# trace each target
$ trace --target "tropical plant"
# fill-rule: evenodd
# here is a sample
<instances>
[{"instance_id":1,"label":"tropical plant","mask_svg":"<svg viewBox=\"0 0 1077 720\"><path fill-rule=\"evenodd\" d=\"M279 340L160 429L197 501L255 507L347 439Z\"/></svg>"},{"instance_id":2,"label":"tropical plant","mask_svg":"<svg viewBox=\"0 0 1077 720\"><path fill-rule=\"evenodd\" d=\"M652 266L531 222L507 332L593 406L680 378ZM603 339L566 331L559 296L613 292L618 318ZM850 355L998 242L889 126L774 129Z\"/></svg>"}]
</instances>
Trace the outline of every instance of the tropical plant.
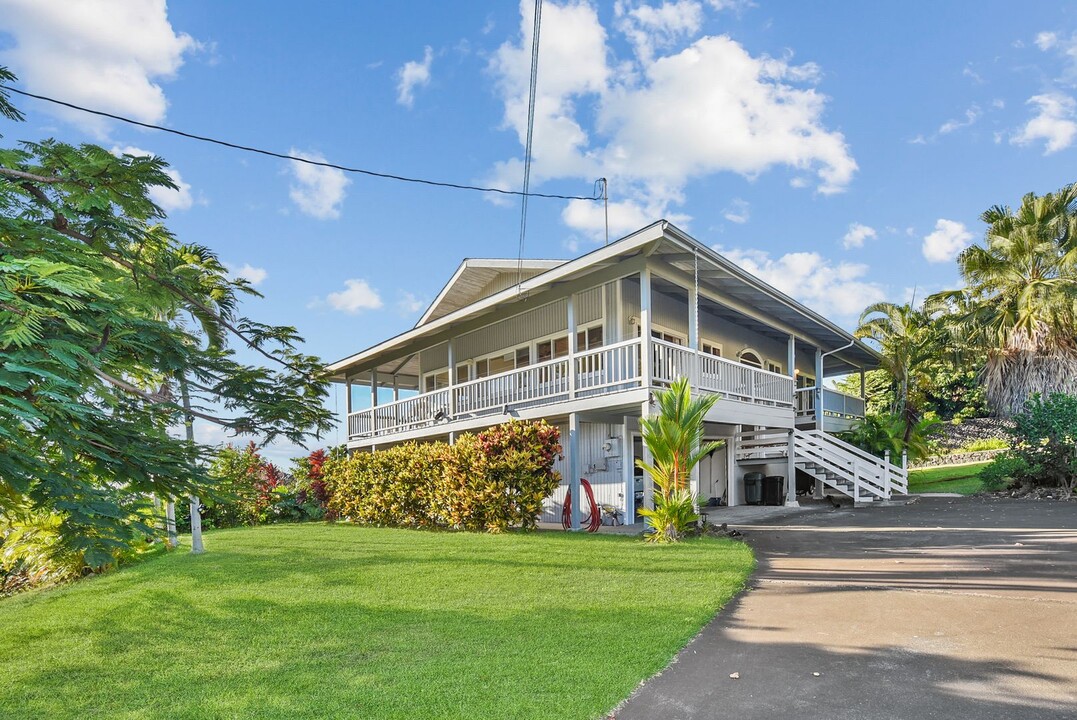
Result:
<instances>
[{"instance_id":1,"label":"tropical plant","mask_svg":"<svg viewBox=\"0 0 1077 720\"><path fill-rule=\"evenodd\" d=\"M267 441L281 436L298 443L331 427L332 416L322 403L329 390L321 361L298 350L301 339L292 328L266 325L242 316L216 292L247 293L243 282L229 278L210 251L198 250L199 262L188 262L192 246L182 246L160 222L164 212L150 200L150 189L176 187L160 157L117 156L96 145L76 146L49 140L0 150L0 516L9 525L52 512L59 517L58 535L93 568L107 565L138 536L155 533L151 497L178 497L213 487L206 466L210 448L173 437L168 429L194 418ZM184 380L191 401L189 409L177 400L176 379ZM16 120L19 115L0 92L0 114ZM240 361L233 344L270 366ZM199 320L193 329L177 319L177 308ZM206 332L219 332L219 342L208 342Z\"/></svg>"},{"instance_id":2,"label":"tropical plant","mask_svg":"<svg viewBox=\"0 0 1077 720\"><path fill-rule=\"evenodd\" d=\"M702 395L693 399L690 384L686 378L679 378L673 382L668 390L658 391L655 398L658 413L640 420L642 438L652 458L652 464L639 459L636 464L651 477L655 488L654 508L640 510L650 528L647 537L652 542L673 542L698 520L696 501L689 489L691 472L702 459L722 446L721 442L703 442L705 416L718 400L716 395Z\"/></svg>"},{"instance_id":3,"label":"tropical plant","mask_svg":"<svg viewBox=\"0 0 1077 720\"><path fill-rule=\"evenodd\" d=\"M907 459L912 463L931 454L930 438L940 424L939 419L932 417L922 417L909 426L906 418L895 414L877 414L867 416L855 424L844 436L847 441L879 457L884 457L885 453L889 452L893 461L897 461L903 452L907 454Z\"/></svg>"},{"instance_id":4,"label":"tropical plant","mask_svg":"<svg viewBox=\"0 0 1077 720\"><path fill-rule=\"evenodd\" d=\"M1011 449L998 456L993 463L995 475L1003 475L1029 486L1055 486L1061 488L1065 497L1069 497L1077 488L1077 397L1058 393L1046 398L1036 394L1028 401L1023 411L1015 415L1011 431L1014 441Z\"/></svg>"},{"instance_id":5,"label":"tropical plant","mask_svg":"<svg viewBox=\"0 0 1077 720\"><path fill-rule=\"evenodd\" d=\"M980 218L988 225L983 245L973 245L958 256L958 265L967 288L934 295L930 304L946 313L945 320L956 347L977 349L987 354L983 378L990 407L1003 416L1018 413L1033 394L1077 393L1077 339L1075 313L1077 306L1077 185L1072 184L1041 197L1029 192L1016 210L1003 206L990 207Z\"/></svg>"}]
</instances>

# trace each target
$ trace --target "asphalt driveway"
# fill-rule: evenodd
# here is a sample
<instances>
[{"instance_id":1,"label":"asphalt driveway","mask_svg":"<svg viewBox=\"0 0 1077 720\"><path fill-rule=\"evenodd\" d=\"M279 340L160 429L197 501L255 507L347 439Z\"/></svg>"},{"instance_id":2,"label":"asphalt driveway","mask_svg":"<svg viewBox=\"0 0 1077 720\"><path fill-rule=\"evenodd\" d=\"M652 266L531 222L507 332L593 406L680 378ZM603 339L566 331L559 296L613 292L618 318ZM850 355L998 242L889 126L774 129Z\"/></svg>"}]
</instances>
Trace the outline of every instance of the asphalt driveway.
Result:
<instances>
[{"instance_id":1,"label":"asphalt driveway","mask_svg":"<svg viewBox=\"0 0 1077 720\"><path fill-rule=\"evenodd\" d=\"M663 673L647 682L614 714L618 720L695 718L750 719L973 718L977 720L1077 718L1077 503L926 497L913 505L804 512L765 525L739 526L756 549L761 563L749 591L723 611Z\"/></svg>"}]
</instances>

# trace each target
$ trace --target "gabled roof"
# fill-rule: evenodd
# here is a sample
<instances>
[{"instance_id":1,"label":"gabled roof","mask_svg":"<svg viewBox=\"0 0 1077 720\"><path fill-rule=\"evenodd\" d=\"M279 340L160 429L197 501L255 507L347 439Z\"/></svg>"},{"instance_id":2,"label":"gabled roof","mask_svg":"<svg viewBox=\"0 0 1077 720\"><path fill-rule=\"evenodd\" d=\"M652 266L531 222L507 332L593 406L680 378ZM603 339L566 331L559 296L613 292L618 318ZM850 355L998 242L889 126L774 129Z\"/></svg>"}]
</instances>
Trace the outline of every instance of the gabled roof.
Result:
<instances>
[{"instance_id":1,"label":"gabled roof","mask_svg":"<svg viewBox=\"0 0 1077 720\"><path fill-rule=\"evenodd\" d=\"M421 326L432 320L442 317L495 293L522 279L526 280L563 264L564 260L468 259L464 260L441 291L417 322L415 327ZM507 281L503 283L496 283L500 279Z\"/></svg>"},{"instance_id":2,"label":"gabled roof","mask_svg":"<svg viewBox=\"0 0 1077 720\"><path fill-rule=\"evenodd\" d=\"M792 335L826 352L825 369L831 373L852 371L859 367L877 367L880 357L878 353L846 330L761 280L665 220L660 220L607 245L570 261L524 261L552 263L552 267L516 284L435 318L429 309L420 324L414 328L327 366L332 380L340 381L377 368L379 372L390 372L399 365L399 360L458 335L464 328L477 327L492 313L525 304L531 297L639 256L648 256L655 262L663 263L689 281L697 274L701 292L707 292L741 323L779 340ZM436 306L452 285L451 281L432 306ZM516 260L483 261L510 263L515 271ZM465 261L454 277L460 274L470 261Z\"/></svg>"}]
</instances>

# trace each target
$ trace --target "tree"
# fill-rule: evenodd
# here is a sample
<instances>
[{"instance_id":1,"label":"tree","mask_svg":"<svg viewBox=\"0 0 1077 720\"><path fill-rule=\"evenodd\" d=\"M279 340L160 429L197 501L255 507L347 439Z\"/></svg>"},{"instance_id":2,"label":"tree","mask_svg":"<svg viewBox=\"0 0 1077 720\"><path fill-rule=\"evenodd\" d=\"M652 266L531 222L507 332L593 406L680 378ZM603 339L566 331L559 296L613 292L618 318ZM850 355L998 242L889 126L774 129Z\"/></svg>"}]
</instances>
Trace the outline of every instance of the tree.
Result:
<instances>
[{"instance_id":1,"label":"tree","mask_svg":"<svg viewBox=\"0 0 1077 720\"><path fill-rule=\"evenodd\" d=\"M905 427L904 440L908 440L920 417L922 398L922 367L938 350L939 335L937 326L927 312L908 303L900 305L888 302L880 302L868 306L861 315L856 337L871 340L882 355L881 367L892 379L895 401L891 411L903 419Z\"/></svg>"},{"instance_id":2,"label":"tree","mask_svg":"<svg viewBox=\"0 0 1077 720\"><path fill-rule=\"evenodd\" d=\"M1042 196L1028 193L1016 211L1004 206L991 207L980 218L987 226L983 245L975 245L962 252L957 262L967 288L938 294L931 299L932 304L946 313L946 320L954 345L986 353L986 363L983 375L987 398L992 409L1002 415L1017 414L1034 394L1077 393L1077 344L1075 316L1077 309L1077 185L1072 184Z\"/></svg>"},{"instance_id":3,"label":"tree","mask_svg":"<svg viewBox=\"0 0 1077 720\"><path fill-rule=\"evenodd\" d=\"M652 457L653 463L649 464L640 459L636 462L652 479L657 492L654 498L654 509L641 510L651 528L649 539L654 542L674 542L688 526L696 521L695 502L689 488L691 472L702 459L722 446L722 442L703 442L705 416L718 400L718 395L703 395L694 399L691 394L691 386L686 378L678 378L667 390L656 393L657 414L640 420L642 438Z\"/></svg>"},{"instance_id":4,"label":"tree","mask_svg":"<svg viewBox=\"0 0 1077 720\"><path fill-rule=\"evenodd\" d=\"M229 278L212 252L204 250L202 263L184 262L185 249L161 223L164 213L148 198L151 187L175 188L160 157L116 156L101 147L46 140L0 149L0 516L51 513L59 517L59 534L91 567L104 564L134 536L155 532L145 519L150 496L196 495L213 484L206 470L207 448L169 434L187 415L268 441L281 437L300 443L329 429L332 417L322 404L329 388L320 360L299 350L301 339L293 328L267 325L240 315L237 305L221 302L220 292L248 293L245 283ZM177 401L177 379L184 379L192 402L188 413ZM21 117L0 90L0 114L15 121ZM266 364L243 362L236 347ZM200 319L194 328L181 320L184 314ZM0 83L14 78L0 67Z\"/></svg>"}]
</instances>

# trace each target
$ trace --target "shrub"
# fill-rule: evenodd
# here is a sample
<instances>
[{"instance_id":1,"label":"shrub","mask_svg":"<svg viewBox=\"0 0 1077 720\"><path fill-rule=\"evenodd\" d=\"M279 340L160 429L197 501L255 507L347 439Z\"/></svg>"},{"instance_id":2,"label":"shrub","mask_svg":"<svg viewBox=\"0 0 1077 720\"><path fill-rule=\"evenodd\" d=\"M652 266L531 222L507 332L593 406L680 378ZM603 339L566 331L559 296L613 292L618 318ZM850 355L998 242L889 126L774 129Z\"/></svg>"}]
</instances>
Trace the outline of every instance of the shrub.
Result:
<instances>
[{"instance_id":1,"label":"shrub","mask_svg":"<svg viewBox=\"0 0 1077 720\"><path fill-rule=\"evenodd\" d=\"M1017 481L1030 486L1056 486L1061 487L1065 496L1071 495L1077 482L1077 397L1059 393L1044 398L1037 394L1028 400L1022 412L1014 416L1014 424L1011 433L1014 439L1012 450L1006 455L1023 460L1024 467L1014 465Z\"/></svg>"},{"instance_id":2,"label":"shrub","mask_svg":"<svg viewBox=\"0 0 1077 720\"><path fill-rule=\"evenodd\" d=\"M984 438L972 441L962 446L955 451L961 453L1006 449L1010 447L1010 443L1006 440L1002 438Z\"/></svg>"},{"instance_id":3,"label":"shrub","mask_svg":"<svg viewBox=\"0 0 1077 720\"><path fill-rule=\"evenodd\" d=\"M544 500L552 494L562 479L551 467L561 451L558 429L543 422L532 423L512 421L477 434L461 434L454 445L443 443L407 443L372 453L330 456L321 467L328 495L327 511L359 523L401 527L439 527L500 533L511 527L534 528Z\"/></svg>"},{"instance_id":4,"label":"shrub","mask_svg":"<svg viewBox=\"0 0 1077 720\"><path fill-rule=\"evenodd\" d=\"M980 471L979 476L986 490L999 490L1004 489L1019 481L1029 473L1029 467L1026 461L1021 457L1007 453L1003 453L995 457L991 463Z\"/></svg>"},{"instance_id":5,"label":"shrub","mask_svg":"<svg viewBox=\"0 0 1077 720\"><path fill-rule=\"evenodd\" d=\"M654 509L643 508L638 512L646 518L649 529L646 537L649 542L658 543L677 542L681 536L697 524L699 517L695 510L696 503L688 489L678 488L665 492L655 492L654 497Z\"/></svg>"}]
</instances>

